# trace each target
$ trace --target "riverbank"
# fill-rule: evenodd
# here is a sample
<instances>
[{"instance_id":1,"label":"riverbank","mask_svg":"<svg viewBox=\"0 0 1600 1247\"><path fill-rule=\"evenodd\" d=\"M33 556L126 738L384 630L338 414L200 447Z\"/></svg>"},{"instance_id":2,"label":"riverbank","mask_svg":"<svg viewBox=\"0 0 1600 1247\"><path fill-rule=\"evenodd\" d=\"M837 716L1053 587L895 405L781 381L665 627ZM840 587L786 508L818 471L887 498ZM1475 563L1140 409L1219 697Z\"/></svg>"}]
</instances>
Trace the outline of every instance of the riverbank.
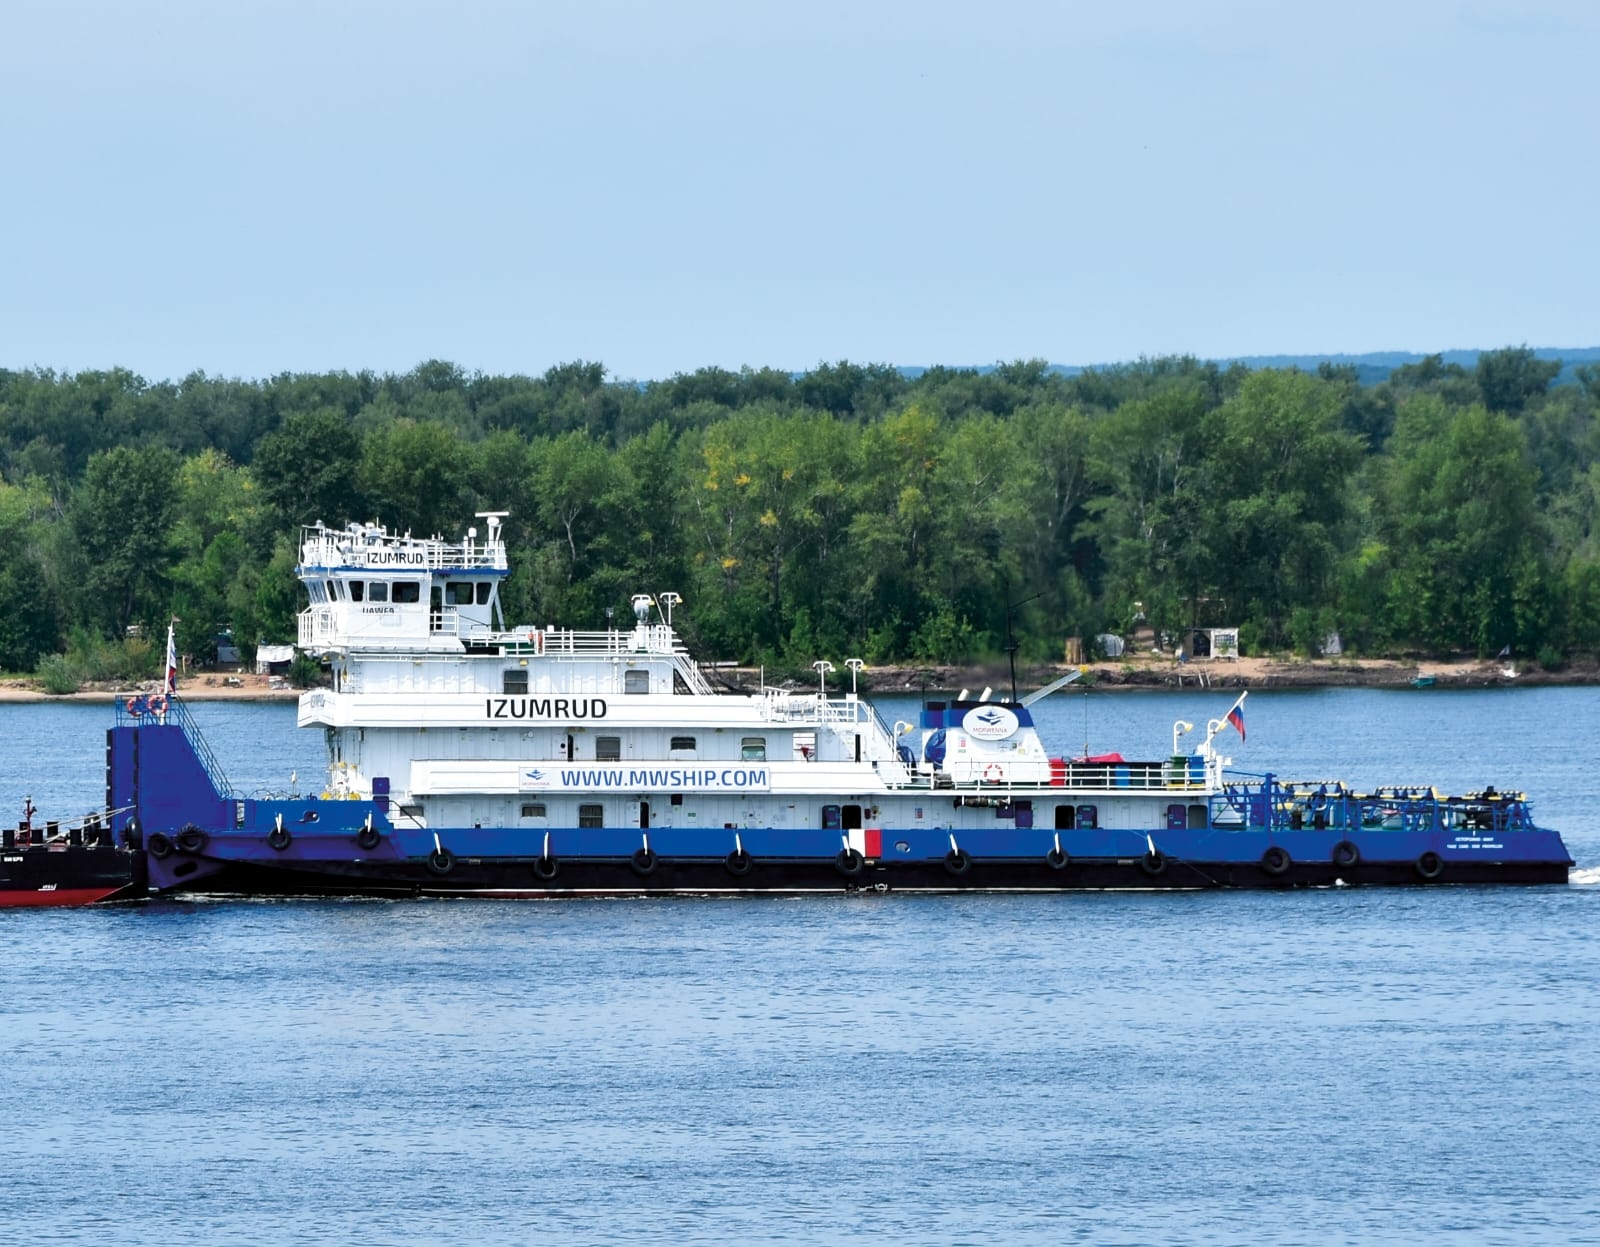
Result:
<instances>
[{"instance_id":1,"label":"riverbank","mask_svg":"<svg viewBox=\"0 0 1600 1247\"><path fill-rule=\"evenodd\" d=\"M1552 672L1535 666L1527 669L1513 660L1422 662L1388 659L1337 658L1312 660L1266 657L1180 663L1165 655L1143 654L1084 666L1084 679L1096 687L1108 689L1236 689L1370 687L1410 688L1419 679L1430 680L1433 688L1600 685L1600 666L1587 662ZM858 685L862 692L950 695L964 690L977 697L988 687L996 697L1009 693L1009 669L992 665L950 666L899 665L870 668L862 672ZM180 695L187 701L294 701L302 691L262 676L203 675L179 680ZM0 679L0 702L110 702L120 697L154 693L158 686L96 686L63 696L45 693L29 678ZM1038 688L1074 670L1068 665L1028 666L1018 670L1018 693ZM719 668L714 673L718 682L731 689L749 691L758 688L763 675L758 668ZM835 671L828 682L831 690L847 688L848 672Z\"/></svg>"}]
</instances>

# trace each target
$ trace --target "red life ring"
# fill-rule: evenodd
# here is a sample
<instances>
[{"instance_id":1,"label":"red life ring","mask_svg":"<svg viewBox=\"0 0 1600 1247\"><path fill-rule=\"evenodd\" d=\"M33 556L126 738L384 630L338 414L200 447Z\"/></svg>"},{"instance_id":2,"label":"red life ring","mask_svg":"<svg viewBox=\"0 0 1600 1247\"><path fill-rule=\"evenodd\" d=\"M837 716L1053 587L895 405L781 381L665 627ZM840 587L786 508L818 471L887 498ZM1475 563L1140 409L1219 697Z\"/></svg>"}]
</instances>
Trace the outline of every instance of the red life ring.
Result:
<instances>
[{"instance_id":1,"label":"red life ring","mask_svg":"<svg viewBox=\"0 0 1600 1247\"><path fill-rule=\"evenodd\" d=\"M141 699L134 697L129 697L126 702L126 710L130 717L136 718L141 716L144 712L140 704Z\"/></svg>"},{"instance_id":2,"label":"red life ring","mask_svg":"<svg viewBox=\"0 0 1600 1247\"><path fill-rule=\"evenodd\" d=\"M149 710L152 715L163 715L167 712L168 703L167 698L163 695L156 695L149 700Z\"/></svg>"},{"instance_id":3,"label":"red life ring","mask_svg":"<svg viewBox=\"0 0 1600 1247\"><path fill-rule=\"evenodd\" d=\"M1004 781L1004 769L998 764L990 764L985 769L983 775L984 781L990 783L999 783Z\"/></svg>"}]
</instances>

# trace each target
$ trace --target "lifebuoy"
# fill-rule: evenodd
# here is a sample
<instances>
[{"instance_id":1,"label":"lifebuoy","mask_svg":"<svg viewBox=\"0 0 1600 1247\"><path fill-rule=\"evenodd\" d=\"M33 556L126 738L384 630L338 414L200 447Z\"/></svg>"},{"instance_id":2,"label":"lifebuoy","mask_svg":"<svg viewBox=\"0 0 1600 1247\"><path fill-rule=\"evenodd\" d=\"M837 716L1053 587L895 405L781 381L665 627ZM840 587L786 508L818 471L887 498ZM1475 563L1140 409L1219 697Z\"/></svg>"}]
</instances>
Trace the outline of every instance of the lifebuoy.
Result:
<instances>
[{"instance_id":1,"label":"lifebuoy","mask_svg":"<svg viewBox=\"0 0 1600 1247\"><path fill-rule=\"evenodd\" d=\"M204 832L194 824L190 823L180 830L176 837L176 846L185 853L196 854L203 850L207 842L207 838Z\"/></svg>"},{"instance_id":2,"label":"lifebuoy","mask_svg":"<svg viewBox=\"0 0 1600 1247\"><path fill-rule=\"evenodd\" d=\"M656 870L659 860L655 852L647 847L642 847L633 853L630 863L634 872L640 876L648 876Z\"/></svg>"},{"instance_id":3,"label":"lifebuoy","mask_svg":"<svg viewBox=\"0 0 1600 1247\"><path fill-rule=\"evenodd\" d=\"M170 856L174 849L173 841L164 833L157 832L152 834L147 840L147 849L150 855L159 860Z\"/></svg>"},{"instance_id":4,"label":"lifebuoy","mask_svg":"<svg viewBox=\"0 0 1600 1247\"><path fill-rule=\"evenodd\" d=\"M453 870L456 860L454 854L447 848L439 847L429 855L425 862L429 871L438 876L446 876Z\"/></svg>"},{"instance_id":5,"label":"lifebuoy","mask_svg":"<svg viewBox=\"0 0 1600 1247\"><path fill-rule=\"evenodd\" d=\"M1070 863L1070 856L1066 851L1057 847L1052 847L1045 856L1046 863L1052 870L1062 870Z\"/></svg>"},{"instance_id":6,"label":"lifebuoy","mask_svg":"<svg viewBox=\"0 0 1600 1247\"><path fill-rule=\"evenodd\" d=\"M737 876L743 876L750 871L752 864L752 859L749 853L739 848L730 852L724 860L725 867L730 874Z\"/></svg>"},{"instance_id":7,"label":"lifebuoy","mask_svg":"<svg viewBox=\"0 0 1600 1247\"><path fill-rule=\"evenodd\" d=\"M984 781L988 783L999 783L1004 781L1004 769L998 764L992 763L987 766L984 771L983 776Z\"/></svg>"},{"instance_id":8,"label":"lifebuoy","mask_svg":"<svg viewBox=\"0 0 1600 1247\"><path fill-rule=\"evenodd\" d=\"M164 715L168 707L168 702L166 697L162 695L157 695L149 699L149 712L153 715Z\"/></svg>"},{"instance_id":9,"label":"lifebuoy","mask_svg":"<svg viewBox=\"0 0 1600 1247\"><path fill-rule=\"evenodd\" d=\"M1270 876L1279 877L1285 874L1292 864L1292 859L1290 854L1280 846L1273 845L1268 847L1262 855L1260 862L1262 870Z\"/></svg>"},{"instance_id":10,"label":"lifebuoy","mask_svg":"<svg viewBox=\"0 0 1600 1247\"><path fill-rule=\"evenodd\" d=\"M1444 870L1445 864L1441 856L1433 851L1425 851L1416 859L1415 870L1420 877L1426 880L1432 880L1441 876Z\"/></svg>"},{"instance_id":11,"label":"lifebuoy","mask_svg":"<svg viewBox=\"0 0 1600 1247\"><path fill-rule=\"evenodd\" d=\"M369 851L378 847L381 840L381 834L376 827L366 825L356 835L356 842L361 849Z\"/></svg>"},{"instance_id":12,"label":"lifebuoy","mask_svg":"<svg viewBox=\"0 0 1600 1247\"><path fill-rule=\"evenodd\" d=\"M1350 867L1359 864L1361 857L1360 850L1354 842L1347 840L1342 840L1333 847L1332 854L1332 861L1335 866L1342 867Z\"/></svg>"},{"instance_id":13,"label":"lifebuoy","mask_svg":"<svg viewBox=\"0 0 1600 1247\"><path fill-rule=\"evenodd\" d=\"M1154 877L1161 875L1167 867L1168 860L1165 854L1158 850L1147 851L1140 860L1140 867L1147 876Z\"/></svg>"},{"instance_id":14,"label":"lifebuoy","mask_svg":"<svg viewBox=\"0 0 1600 1247\"><path fill-rule=\"evenodd\" d=\"M863 871L865 862L863 856L853 848L848 847L840 850L835 859L835 866L840 873L848 878L859 876Z\"/></svg>"},{"instance_id":15,"label":"lifebuoy","mask_svg":"<svg viewBox=\"0 0 1600 1247\"><path fill-rule=\"evenodd\" d=\"M126 711L130 717L137 718L142 716L144 710L140 699L133 697L129 697L126 701L125 705Z\"/></svg>"},{"instance_id":16,"label":"lifebuoy","mask_svg":"<svg viewBox=\"0 0 1600 1247\"><path fill-rule=\"evenodd\" d=\"M533 872L539 879L547 881L554 879L559 871L559 861L553 856L542 856L535 859L533 865Z\"/></svg>"},{"instance_id":17,"label":"lifebuoy","mask_svg":"<svg viewBox=\"0 0 1600 1247\"><path fill-rule=\"evenodd\" d=\"M971 859L964 849L958 847L949 851L944 858L944 869L953 876L962 876L970 869Z\"/></svg>"}]
</instances>

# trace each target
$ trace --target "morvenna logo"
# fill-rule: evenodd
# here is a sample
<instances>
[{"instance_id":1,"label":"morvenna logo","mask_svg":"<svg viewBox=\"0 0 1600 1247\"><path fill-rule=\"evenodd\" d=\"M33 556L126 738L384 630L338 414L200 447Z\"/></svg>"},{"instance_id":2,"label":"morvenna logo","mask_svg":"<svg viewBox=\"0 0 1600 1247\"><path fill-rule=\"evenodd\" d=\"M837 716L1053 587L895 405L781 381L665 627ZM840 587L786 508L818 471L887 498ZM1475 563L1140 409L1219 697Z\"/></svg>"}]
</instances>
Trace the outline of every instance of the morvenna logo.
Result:
<instances>
[{"instance_id":1,"label":"morvenna logo","mask_svg":"<svg viewBox=\"0 0 1600 1247\"><path fill-rule=\"evenodd\" d=\"M1019 721L1013 712L1001 706L984 706L968 711L963 719L962 726L969 736L979 740L1001 740L1013 735L1019 727Z\"/></svg>"},{"instance_id":2,"label":"morvenna logo","mask_svg":"<svg viewBox=\"0 0 1600 1247\"><path fill-rule=\"evenodd\" d=\"M548 787L552 781L549 774L541 769L532 769L524 772L522 777L521 788L526 791Z\"/></svg>"}]
</instances>

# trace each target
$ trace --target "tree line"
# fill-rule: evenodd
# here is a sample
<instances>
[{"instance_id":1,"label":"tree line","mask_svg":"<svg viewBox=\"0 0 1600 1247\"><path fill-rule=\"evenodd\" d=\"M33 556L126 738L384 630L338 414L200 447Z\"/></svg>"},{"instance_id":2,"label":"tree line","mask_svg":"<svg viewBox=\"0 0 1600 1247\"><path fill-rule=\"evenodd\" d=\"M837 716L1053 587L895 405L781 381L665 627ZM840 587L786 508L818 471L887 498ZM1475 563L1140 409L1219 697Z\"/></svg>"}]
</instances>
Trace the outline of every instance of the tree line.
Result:
<instances>
[{"instance_id":1,"label":"tree line","mask_svg":"<svg viewBox=\"0 0 1600 1247\"><path fill-rule=\"evenodd\" d=\"M1495 653L1504 646L1552 665L1600 651L1600 428L1600 367L1579 368L1576 385L1551 385L1561 365L1510 347L1481 355L1471 370L1431 357L1363 387L1352 368L1257 371L1170 357L1067 376L1031 360L980 370L934 368L913 377L886 366L834 362L805 373L710 368L644 384L609 379L600 363L565 363L537 377L472 374L435 360L404 374L287 374L256 381L193 376L155 384L127 371L0 370L0 669L29 672L50 655L161 632L176 615L184 651L204 657L225 627L245 646L292 639L300 599L293 571L298 524L375 518L398 530L458 537L475 510L509 510L509 620L597 628L635 592L679 591L686 600L676 619L701 655L803 668L818 656L949 663L999 653L1012 635L1025 659L1060 658L1064 637L1127 632L1138 610L1159 630L1236 624L1246 653L1288 648L1312 654L1333 631L1359 653Z\"/></svg>"}]
</instances>

